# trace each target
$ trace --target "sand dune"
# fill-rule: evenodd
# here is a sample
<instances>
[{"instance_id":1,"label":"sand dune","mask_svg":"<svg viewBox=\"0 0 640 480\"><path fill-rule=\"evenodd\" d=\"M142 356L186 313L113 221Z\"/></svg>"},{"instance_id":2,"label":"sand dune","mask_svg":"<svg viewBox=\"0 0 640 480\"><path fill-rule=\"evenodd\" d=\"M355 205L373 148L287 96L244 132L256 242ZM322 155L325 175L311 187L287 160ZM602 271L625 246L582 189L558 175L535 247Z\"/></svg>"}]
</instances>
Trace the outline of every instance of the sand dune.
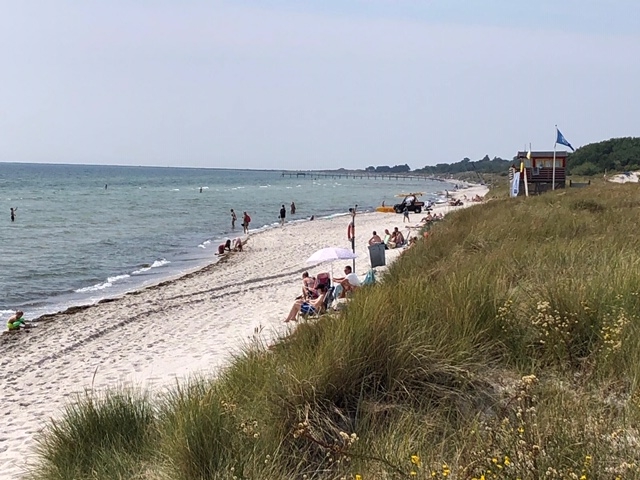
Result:
<instances>
[{"instance_id":1,"label":"sand dune","mask_svg":"<svg viewBox=\"0 0 640 480\"><path fill-rule=\"evenodd\" d=\"M86 308L79 308L42 320L34 330L0 336L0 386L2 410L0 414L0 479L15 479L30 460L35 440L47 419L60 415L62 407L76 393L87 389L126 384L148 387L157 392L174 383L175 379L202 372L214 372L255 334L268 340L294 327L283 322L296 296L300 293L301 273L307 269L313 274L330 269L328 265L310 267L304 262L315 250L328 246L351 247L345 235L349 216L293 224L252 235L243 253L233 254L214 265L170 281ZM402 227L402 215L374 213L357 216L356 272L362 277L369 268L367 241L374 229L381 233L385 228ZM487 193L483 186L458 192L469 196ZM386 252L389 263L401 253L397 249ZM334 269L337 276L348 262L336 262ZM417 222L422 215L412 215L412 221ZM445 211L453 207L437 207Z\"/></svg>"}]
</instances>

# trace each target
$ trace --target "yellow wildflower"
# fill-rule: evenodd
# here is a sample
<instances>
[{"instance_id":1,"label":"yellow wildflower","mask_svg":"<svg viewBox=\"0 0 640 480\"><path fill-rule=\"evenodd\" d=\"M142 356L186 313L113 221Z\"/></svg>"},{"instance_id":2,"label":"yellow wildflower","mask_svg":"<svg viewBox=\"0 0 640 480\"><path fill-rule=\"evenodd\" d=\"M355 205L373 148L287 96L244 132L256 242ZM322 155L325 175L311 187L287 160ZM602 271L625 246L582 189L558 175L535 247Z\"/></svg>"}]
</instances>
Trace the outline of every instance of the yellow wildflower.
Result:
<instances>
[{"instance_id":1,"label":"yellow wildflower","mask_svg":"<svg viewBox=\"0 0 640 480\"><path fill-rule=\"evenodd\" d=\"M417 466L420 466L421 462L421 460L419 456L417 455L412 455L411 458L411 463Z\"/></svg>"},{"instance_id":2,"label":"yellow wildflower","mask_svg":"<svg viewBox=\"0 0 640 480\"><path fill-rule=\"evenodd\" d=\"M362 480L362 476L358 474L355 475L355 480Z\"/></svg>"}]
</instances>

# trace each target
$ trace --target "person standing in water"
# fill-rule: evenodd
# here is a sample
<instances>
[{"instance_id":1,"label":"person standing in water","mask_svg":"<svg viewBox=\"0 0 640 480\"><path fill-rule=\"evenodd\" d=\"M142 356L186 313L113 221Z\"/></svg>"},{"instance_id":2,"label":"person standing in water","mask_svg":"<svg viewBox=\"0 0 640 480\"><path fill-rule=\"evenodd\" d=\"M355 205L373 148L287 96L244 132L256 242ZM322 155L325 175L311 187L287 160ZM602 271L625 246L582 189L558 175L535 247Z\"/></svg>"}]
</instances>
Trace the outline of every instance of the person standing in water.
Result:
<instances>
[{"instance_id":1,"label":"person standing in water","mask_svg":"<svg viewBox=\"0 0 640 480\"><path fill-rule=\"evenodd\" d=\"M244 212L243 213L243 224L242 224L244 231L245 235L249 233L249 226L251 219L251 218L246 211Z\"/></svg>"},{"instance_id":2,"label":"person standing in water","mask_svg":"<svg viewBox=\"0 0 640 480\"><path fill-rule=\"evenodd\" d=\"M234 209L230 209L231 215L231 225L233 230L235 227L235 223L237 219L237 216L235 212L234 213Z\"/></svg>"},{"instance_id":3,"label":"person standing in water","mask_svg":"<svg viewBox=\"0 0 640 480\"><path fill-rule=\"evenodd\" d=\"M14 222L15 220L15 215L17 211L17 207L15 208L11 207L10 210L10 214L11 222Z\"/></svg>"},{"instance_id":4,"label":"person standing in water","mask_svg":"<svg viewBox=\"0 0 640 480\"><path fill-rule=\"evenodd\" d=\"M290 207L290 211L292 215L294 215L296 211L296 207L294 202L292 200Z\"/></svg>"}]
</instances>

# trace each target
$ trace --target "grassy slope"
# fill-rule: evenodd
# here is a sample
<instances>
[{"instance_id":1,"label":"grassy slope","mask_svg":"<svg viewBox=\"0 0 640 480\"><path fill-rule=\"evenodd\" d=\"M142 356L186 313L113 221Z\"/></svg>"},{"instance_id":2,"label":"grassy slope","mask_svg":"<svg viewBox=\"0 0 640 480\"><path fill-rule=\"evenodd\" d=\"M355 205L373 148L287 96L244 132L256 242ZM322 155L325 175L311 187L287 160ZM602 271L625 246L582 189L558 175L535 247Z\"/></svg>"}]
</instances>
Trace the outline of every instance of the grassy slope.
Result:
<instances>
[{"instance_id":1,"label":"grassy slope","mask_svg":"<svg viewBox=\"0 0 640 480\"><path fill-rule=\"evenodd\" d=\"M595 185L589 188L549 193L539 197L497 200L452 214L390 268L382 284L360 291L341 316L326 316L314 324L301 324L295 333L272 347L254 344L216 381L203 379L176 388L158 404L133 393L131 401L113 403L113 395L81 399L78 409L102 412L89 421L74 413L44 436L41 461L31 477L45 479L98 478L208 479L223 478L379 478L581 478L640 478L635 465L640 462L638 448L640 340L639 326L640 246L637 225L640 212L640 194L635 185ZM77 456L72 455L74 437L85 446ZM123 420L139 427L122 432ZM153 420L137 402L154 409ZM65 469L55 464L64 458Z\"/></svg>"}]
</instances>

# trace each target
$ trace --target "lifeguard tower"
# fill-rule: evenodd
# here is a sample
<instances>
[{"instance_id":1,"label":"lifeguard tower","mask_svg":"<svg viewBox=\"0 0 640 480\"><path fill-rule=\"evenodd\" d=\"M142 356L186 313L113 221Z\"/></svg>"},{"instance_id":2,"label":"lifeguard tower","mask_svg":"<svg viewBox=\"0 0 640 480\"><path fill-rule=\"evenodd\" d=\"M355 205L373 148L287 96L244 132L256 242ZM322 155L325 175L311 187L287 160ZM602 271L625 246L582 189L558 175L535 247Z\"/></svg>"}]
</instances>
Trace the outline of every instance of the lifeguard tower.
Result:
<instances>
[{"instance_id":1,"label":"lifeguard tower","mask_svg":"<svg viewBox=\"0 0 640 480\"><path fill-rule=\"evenodd\" d=\"M527 151L519 151L517 154L517 161L516 168L520 169L520 162L524 162L529 193L535 194L554 189L565 188L566 184L566 164L568 155L568 151L555 151L555 173L553 168L554 156L554 151L532 151L529 159ZM521 174L519 194L524 196L524 175Z\"/></svg>"}]
</instances>

